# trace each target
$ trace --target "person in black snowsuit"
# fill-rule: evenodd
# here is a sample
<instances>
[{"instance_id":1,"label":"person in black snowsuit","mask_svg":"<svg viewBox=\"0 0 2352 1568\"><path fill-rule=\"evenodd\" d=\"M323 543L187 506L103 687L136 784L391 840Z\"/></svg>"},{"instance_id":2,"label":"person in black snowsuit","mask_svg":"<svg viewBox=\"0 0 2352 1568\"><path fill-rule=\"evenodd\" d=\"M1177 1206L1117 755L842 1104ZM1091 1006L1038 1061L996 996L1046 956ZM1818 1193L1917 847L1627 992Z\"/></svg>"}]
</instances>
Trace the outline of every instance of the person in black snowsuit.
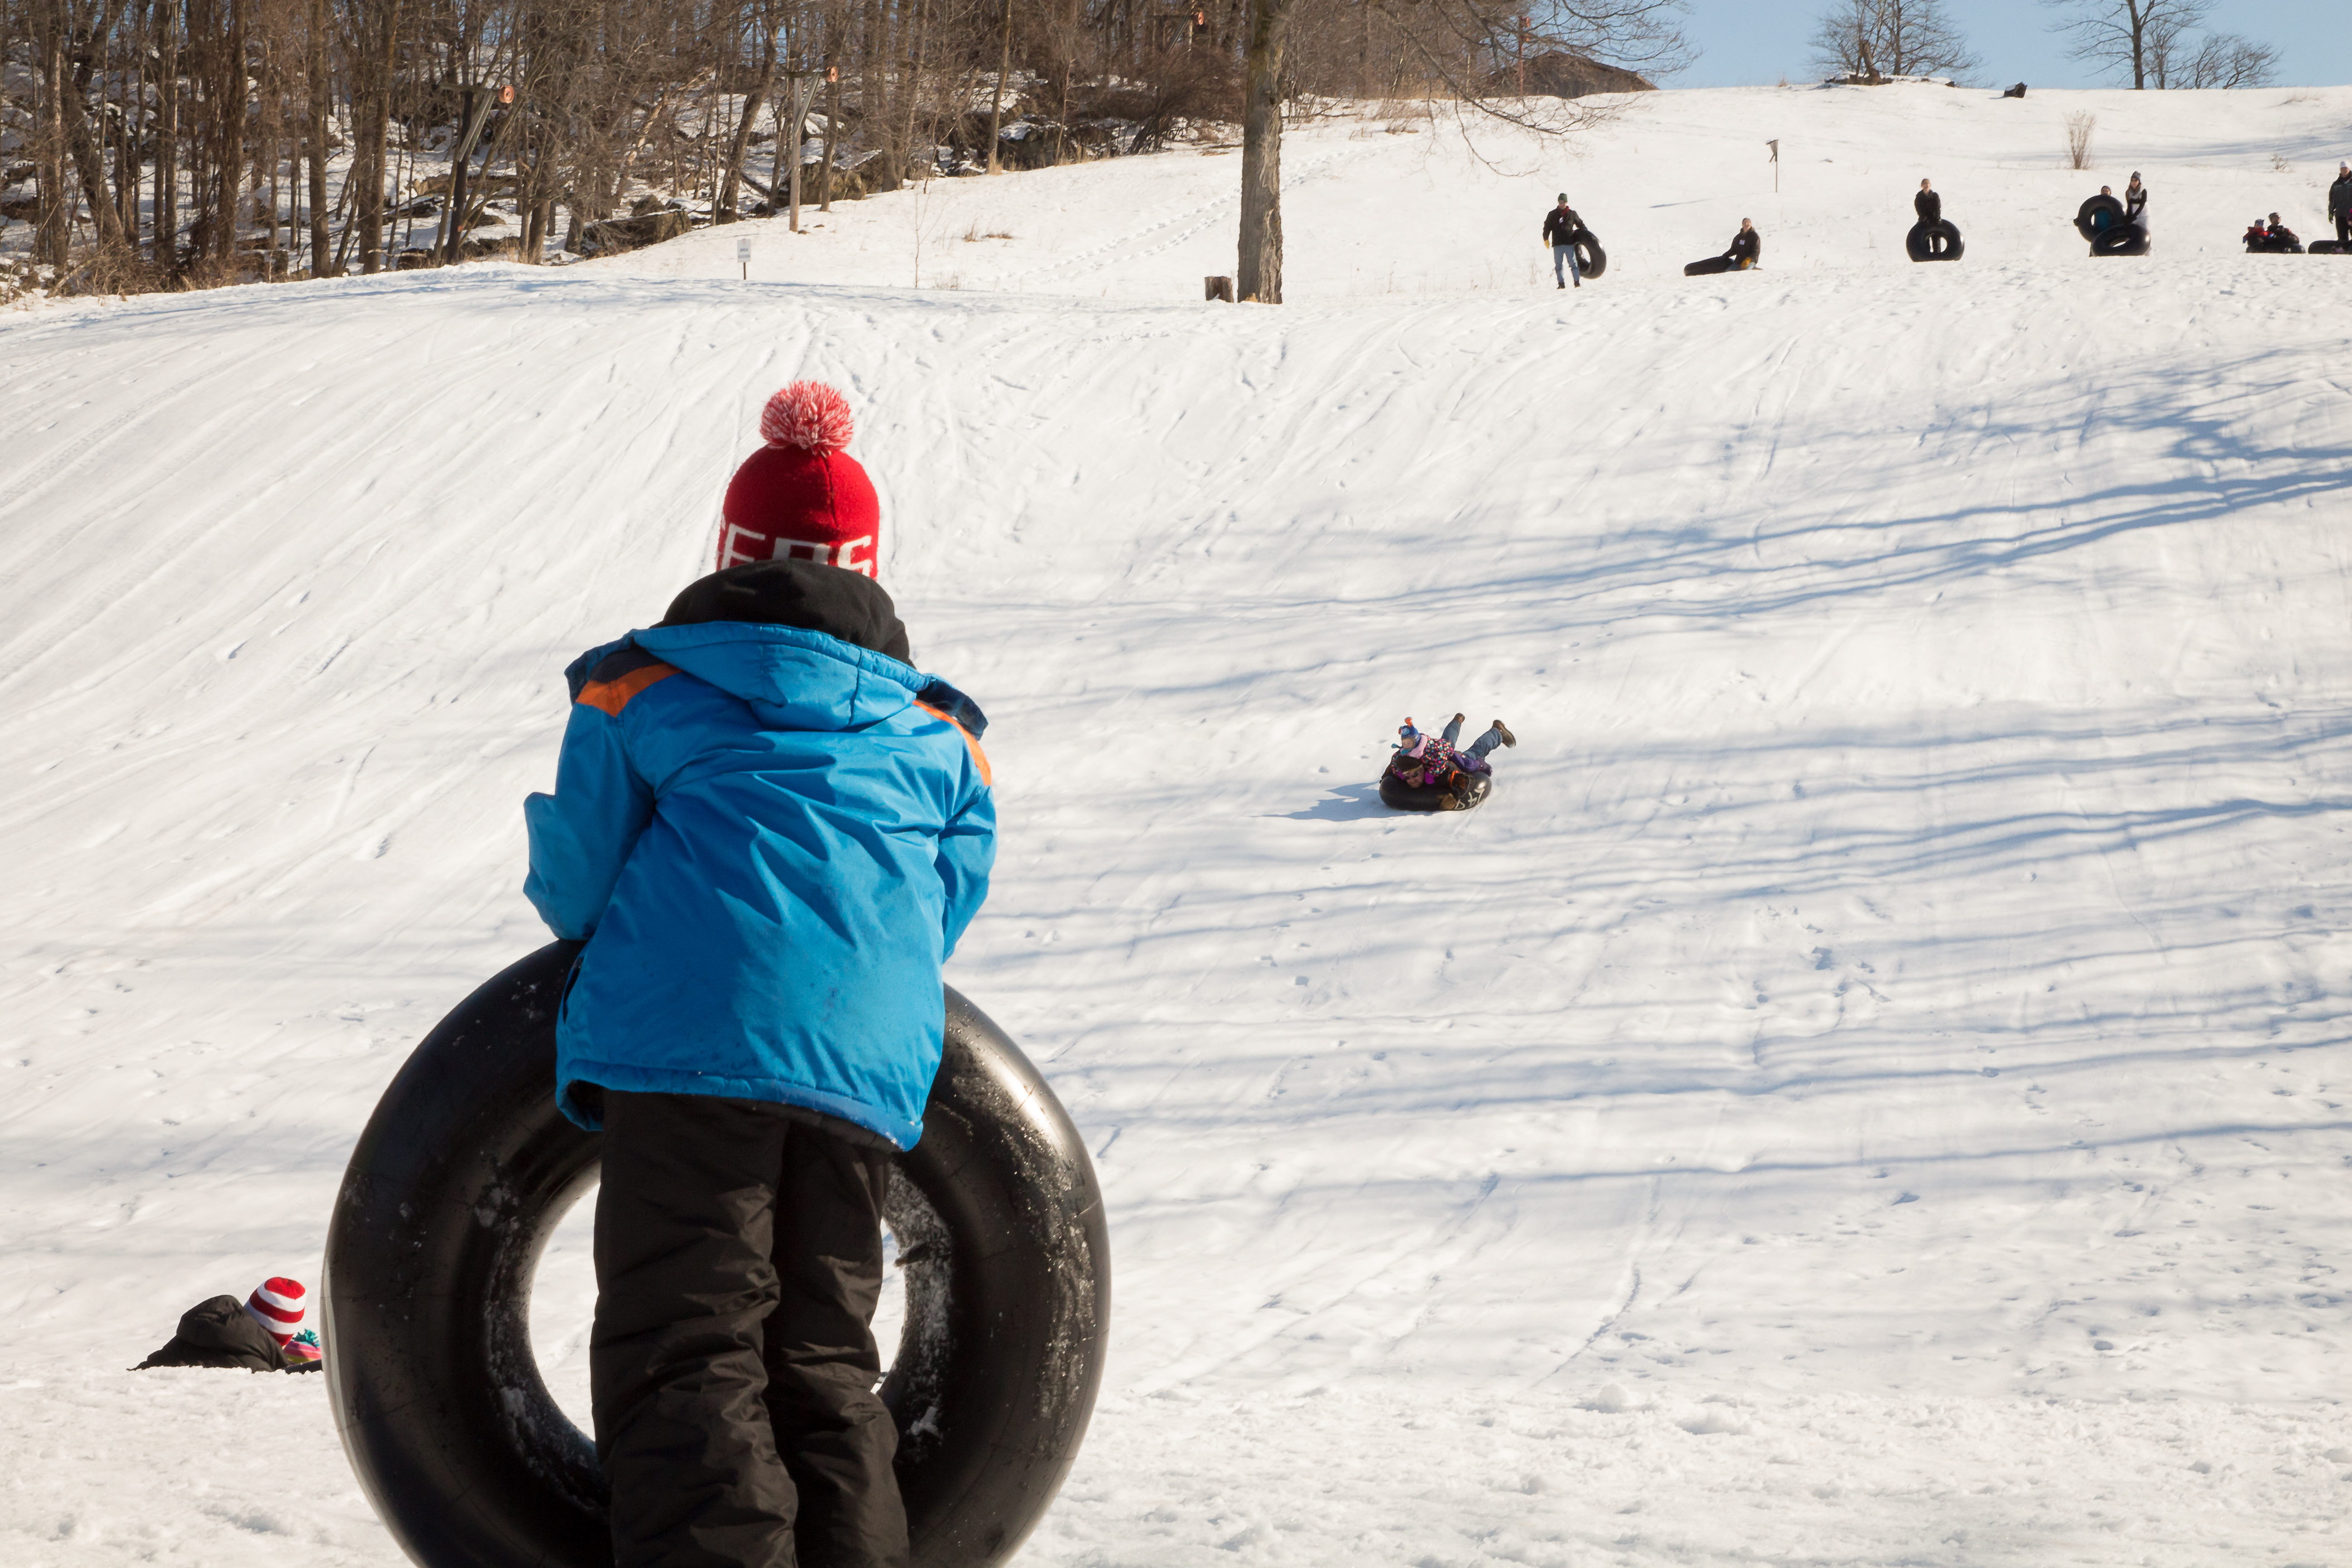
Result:
<instances>
[{"instance_id":1,"label":"person in black snowsuit","mask_svg":"<svg viewBox=\"0 0 2352 1568\"><path fill-rule=\"evenodd\" d=\"M1542 226L1542 239L1551 247L1555 267L1556 286L1568 289L1572 279L1576 287L1580 288L1580 269L1574 246L1575 236L1583 226L1580 218L1570 205L1567 193L1559 193L1556 207L1548 212Z\"/></svg>"},{"instance_id":2,"label":"person in black snowsuit","mask_svg":"<svg viewBox=\"0 0 2352 1568\"><path fill-rule=\"evenodd\" d=\"M1920 222L1932 226L1941 221L1941 207L1940 195L1933 191L1930 181L1922 179L1918 192L1914 198L1915 211Z\"/></svg>"},{"instance_id":3,"label":"person in black snowsuit","mask_svg":"<svg viewBox=\"0 0 2352 1568\"><path fill-rule=\"evenodd\" d=\"M317 1371L323 1363L317 1360L298 1360L285 1353L268 1331L233 1295L220 1295L195 1305L182 1316L173 1337L132 1370L176 1367L241 1369L260 1373Z\"/></svg>"},{"instance_id":4,"label":"person in black snowsuit","mask_svg":"<svg viewBox=\"0 0 2352 1568\"><path fill-rule=\"evenodd\" d=\"M1760 236L1755 229L1750 219L1744 217L1740 220L1740 228L1724 256L1733 269L1749 269L1760 263Z\"/></svg>"},{"instance_id":5,"label":"person in black snowsuit","mask_svg":"<svg viewBox=\"0 0 2352 1568\"><path fill-rule=\"evenodd\" d=\"M2340 163L2338 175L2328 190L2328 214L2335 225L2338 244L2352 245L2352 163Z\"/></svg>"}]
</instances>

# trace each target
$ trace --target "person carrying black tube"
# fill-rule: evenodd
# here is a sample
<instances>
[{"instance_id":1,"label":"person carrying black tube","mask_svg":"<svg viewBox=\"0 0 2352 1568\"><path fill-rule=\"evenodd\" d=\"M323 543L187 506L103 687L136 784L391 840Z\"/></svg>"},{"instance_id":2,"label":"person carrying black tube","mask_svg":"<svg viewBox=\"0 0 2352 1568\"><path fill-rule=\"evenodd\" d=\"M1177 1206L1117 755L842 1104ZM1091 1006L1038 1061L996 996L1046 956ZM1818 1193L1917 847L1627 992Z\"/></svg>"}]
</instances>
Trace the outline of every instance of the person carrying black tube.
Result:
<instances>
[{"instance_id":1,"label":"person carrying black tube","mask_svg":"<svg viewBox=\"0 0 2352 1568\"><path fill-rule=\"evenodd\" d=\"M2352 245L2352 163L2339 163L2339 174L2328 191L2328 214L2334 224L2339 245Z\"/></svg>"},{"instance_id":2,"label":"person carrying black tube","mask_svg":"<svg viewBox=\"0 0 2352 1568\"><path fill-rule=\"evenodd\" d=\"M1555 268L1556 286L1564 289L1572 285L1580 289L1580 268L1574 244L1576 235L1582 227L1581 220L1570 205L1567 193L1559 193L1555 208L1548 212L1542 226L1542 238L1551 248Z\"/></svg>"},{"instance_id":3,"label":"person carrying black tube","mask_svg":"<svg viewBox=\"0 0 2352 1568\"><path fill-rule=\"evenodd\" d=\"M614 1568L908 1568L911 1550L872 1321L884 1278L881 1214L897 1152L915 1147L945 1040L941 966L985 898L994 853L995 813L978 707L911 665L907 631L876 577L881 512L875 487L847 452L852 412L836 389L800 381L768 401L755 451L727 488L715 571L686 587L659 623L588 651L565 672L572 699L551 793L527 800L530 900L558 938L584 942L557 1012L554 1094L566 1117L604 1136L593 1247L598 1292L589 1352L596 1455L606 1479Z\"/></svg>"},{"instance_id":4,"label":"person carrying black tube","mask_svg":"<svg viewBox=\"0 0 2352 1568\"><path fill-rule=\"evenodd\" d=\"M1919 222L1931 227L1941 221L1941 196L1933 190L1929 180L1923 178L1914 199L1915 210Z\"/></svg>"}]
</instances>

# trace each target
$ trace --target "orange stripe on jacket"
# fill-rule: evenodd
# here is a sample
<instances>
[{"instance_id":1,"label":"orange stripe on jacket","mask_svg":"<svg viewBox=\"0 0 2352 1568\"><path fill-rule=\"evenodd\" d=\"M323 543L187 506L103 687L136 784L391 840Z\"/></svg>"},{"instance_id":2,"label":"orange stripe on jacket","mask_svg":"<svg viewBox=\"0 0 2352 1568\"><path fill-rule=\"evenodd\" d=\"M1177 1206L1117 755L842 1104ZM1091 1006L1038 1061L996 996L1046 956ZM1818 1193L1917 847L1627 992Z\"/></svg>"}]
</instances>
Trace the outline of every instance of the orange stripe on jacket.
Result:
<instances>
[{"instance_id":1,"label":"orange stripe on jacket","mask_svg":"<svg viewBox=\"0 0 2352 1568\"><path fill-rule=\"evenodd\" d=\"M589 682L582 689L577 701L598 709L617 719L630 700L648 687L678 672L677 668L662 663L655 663L638 668L613 680Z\"/></svg>"},{"instance_id":2,"label":"orange stripe on jacket","mask_svg":"<svg viewBox=\"0 0 2352 1568\"><path fill-rule=\"evenodd\" d=\"M987 758L977 740L946 712L927 703L917 701L914 705L953 727L965 742L982 773L984 785L992 786L992 773Z\"/></svg>"}]
</instances>

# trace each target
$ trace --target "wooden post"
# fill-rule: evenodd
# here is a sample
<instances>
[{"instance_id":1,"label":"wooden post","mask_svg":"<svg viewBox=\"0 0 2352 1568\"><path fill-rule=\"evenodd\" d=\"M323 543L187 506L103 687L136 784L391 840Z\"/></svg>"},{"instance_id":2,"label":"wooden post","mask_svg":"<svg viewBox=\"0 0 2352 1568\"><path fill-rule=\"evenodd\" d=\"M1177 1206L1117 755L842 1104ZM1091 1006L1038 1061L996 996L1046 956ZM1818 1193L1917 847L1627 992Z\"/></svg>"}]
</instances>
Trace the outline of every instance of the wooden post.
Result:
<instances>
[{"instance_id":1,"label":"wooden post","mask_svg":"<svg viewBox=\"0 0 2352 1568\"><path fill-rule=\"evenodd\" d=\"M811 106L819 77L831 73L804 68L789 73L792 107L789 133L791 137L789 183L790 231L799 233L803 182L801 152L804 141L805 117Z\"/></svg>"},{"instance_id":2,"label":"wooden post","mask_svg":"<svg viewBox=\"0 0 2352 1568\"><path fill-rule=\"evenodd\" d=\"M1204 300L1210 301L1234 302L1234 279L1228 276L1206 276L1204 279Z\"/></svg>"}]
</instances>

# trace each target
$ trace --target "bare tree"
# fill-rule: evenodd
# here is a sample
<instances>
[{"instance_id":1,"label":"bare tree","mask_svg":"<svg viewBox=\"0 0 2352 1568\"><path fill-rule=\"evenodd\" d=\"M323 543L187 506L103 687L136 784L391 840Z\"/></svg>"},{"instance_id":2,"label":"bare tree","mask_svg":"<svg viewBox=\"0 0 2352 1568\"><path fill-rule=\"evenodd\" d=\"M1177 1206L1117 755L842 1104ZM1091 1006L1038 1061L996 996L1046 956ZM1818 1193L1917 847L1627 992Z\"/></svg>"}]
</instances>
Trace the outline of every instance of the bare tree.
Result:
<instances>
[{"instance_id":1,"label":"bare tree","mask_svg":"<svg viewBox=\"0 0 2352 1568\"><path fill-rule=\"evenodd\" d=\"M1890 78L1965 74L1981 64L1938 0L1839 0L1821 17L1813 40L1816 64L1840 79L1878 83Z\"/></svg>"},{"instance_id":2,"label":"bare tree","mask_svg":"<svg viewBox=\"0 0 2352 1568\"><path fill-rule=\"evenodd\" d=\"M2239 89L2268 86L2275 82L2281 54L2278 49L2235 34L2207 35L2177 85L2193 89Z\"/></svg>"},{"instance_id":3,"label":"bare tree","mask_svg":"<svg viewBox=\"0 0 2352 1568\"><path fill-rule=\"evenodd\" d=\"M2069 57L2119 72L2127 71L2136 90L2163 84L2158 78L2163 62L2183 35L2200 26L2210 11L2211 0L2043 0L2069 15L2053 26L2053 30L2073 36Z\"/></svg>"}]
</instances>

